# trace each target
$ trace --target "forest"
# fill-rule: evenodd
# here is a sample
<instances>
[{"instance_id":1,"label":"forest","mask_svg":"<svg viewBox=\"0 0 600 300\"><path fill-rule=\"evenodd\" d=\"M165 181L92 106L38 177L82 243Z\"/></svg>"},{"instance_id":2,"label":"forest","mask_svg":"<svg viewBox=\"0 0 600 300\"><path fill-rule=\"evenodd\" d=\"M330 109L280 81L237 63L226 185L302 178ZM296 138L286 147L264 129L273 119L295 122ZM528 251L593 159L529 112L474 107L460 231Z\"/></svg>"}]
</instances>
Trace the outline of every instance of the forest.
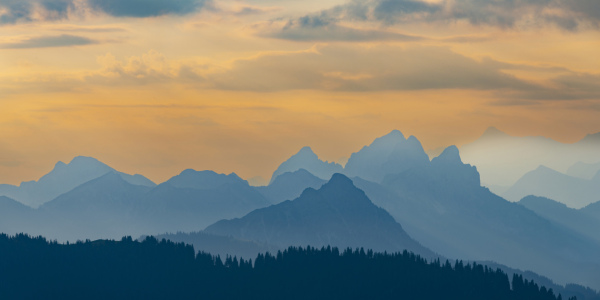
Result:
<instances>
[{"instance_id":1,"label":"forest","mask_svg":"<svg viewBox=\"0 0 600 300\"><path fill-rule=\"evenodd\" d=\"M0 234L0 299L168 299L180 298L198 299L463 299L557 300L563 297L516 274L511 279L501 270L474 263L453 262L436 260L430 261L407 251L400 253L377 253L363 249L340 249L333 247L290 247L274 254L262 253L255 258L222 257L203 252L196 253L192 246L149 236L140 242L124 236L120 241L113 240L81 241L63 244L43 238L19 234L12 236Z\"/></svg>"}]
</instances>

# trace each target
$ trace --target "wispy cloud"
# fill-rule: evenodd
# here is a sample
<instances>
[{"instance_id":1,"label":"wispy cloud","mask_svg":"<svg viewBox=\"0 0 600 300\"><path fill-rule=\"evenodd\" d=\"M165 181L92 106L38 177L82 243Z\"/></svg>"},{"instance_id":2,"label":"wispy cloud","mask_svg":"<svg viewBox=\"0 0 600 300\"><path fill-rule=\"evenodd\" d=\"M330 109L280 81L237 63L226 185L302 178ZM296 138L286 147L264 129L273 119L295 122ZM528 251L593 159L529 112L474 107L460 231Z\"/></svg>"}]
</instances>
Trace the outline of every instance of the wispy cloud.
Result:
<instances>
[{"instance_id":1,"label":"wispy cloud","mask_svg":"<svg viewBox=\"0 0 600 300\"><path fill-rule=\"evenodd\" d=\"M86 45L95 44L99 42L85 37L72 35L62 34L64 35L52 36L46 36L34 37L26 39L21 41L10 43L4 43L0 44L0 49L17 49L38 48L61 47L79 46Z\"/></svg>"}]
</instances>

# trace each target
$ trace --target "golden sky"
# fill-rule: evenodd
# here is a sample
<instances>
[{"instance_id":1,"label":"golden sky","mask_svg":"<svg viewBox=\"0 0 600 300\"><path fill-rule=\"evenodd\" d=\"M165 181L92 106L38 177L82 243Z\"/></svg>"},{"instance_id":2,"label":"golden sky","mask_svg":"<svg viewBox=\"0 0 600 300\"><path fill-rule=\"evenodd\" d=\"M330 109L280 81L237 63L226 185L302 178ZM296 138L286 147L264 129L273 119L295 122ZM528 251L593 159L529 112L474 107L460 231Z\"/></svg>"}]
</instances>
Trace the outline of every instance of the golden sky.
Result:
<instances>
[{"instance_id":1,"label":"golden sky","mask_svg":"<svg viewBox=\"0 0 600 300\"><path fill-rule=\"evenodd\" d=\"M393 129L418 137L426 150L473 141L490 125L513 135L542 135L564 142L574 142L600 129L600 0L451 0L433 1L409 0L341 0L337 1L255 0L0 0L0 184L33 180L50 171L57 161L69 162L76 155L92 156L123 172L142 174L159 183L187 168L238 174L246 179L258 175L268 178L281 162L308 144L323 159L336 162Z\"/></svg>"}]
</instances>

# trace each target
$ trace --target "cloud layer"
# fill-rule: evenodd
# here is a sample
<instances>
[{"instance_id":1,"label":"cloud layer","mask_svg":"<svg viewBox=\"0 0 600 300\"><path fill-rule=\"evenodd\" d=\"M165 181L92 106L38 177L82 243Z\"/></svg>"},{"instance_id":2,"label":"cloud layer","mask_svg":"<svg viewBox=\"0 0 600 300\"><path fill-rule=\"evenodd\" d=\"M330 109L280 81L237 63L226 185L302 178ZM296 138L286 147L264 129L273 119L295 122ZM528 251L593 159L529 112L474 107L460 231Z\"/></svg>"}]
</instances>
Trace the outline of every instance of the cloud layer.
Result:
<instances>
[{"instance_id":1,"label":"cloud layer","mask_svg":"<svg viewBox=\"0 0 600 300\"><path fill-rule=\"evenodd\" d=\"M459 22L464 22L476 26L490 26L502 28L529 27L537 27L549 24L554 25L566 30L575 30L583 28L591 28L598 29L600 25L600 1L594 0L497 0L493 1L485 0L445 0L434 3L416 0L352 0L344 4L307 16L289 22L303 28L328 27L341 21L356 22L377 22L385 26L418 22L447 24ZM294 36L287 36L282 33L279 37L294 39Z\"/></svg>"},{"instance_id":2,"label":"cloud layer","mask_svg":"<svg viewBox=\"0 0 600 300\"><path fill-rule=\"evenodd\" d=\"M210 0L86 0L82 1L72 0L0 0L0 24L7 24L26 23L38 21L52 21L68 19L70 14L82 13L83 11L90 10L97 13L103 13L115 17L128 17L139 18L154 17L166 15L184 15L193 13L207 5Z\"/></svg>"},{"instance_id":3,"label":"cloud layer","mask_svg":"<svg viewBox=\"0 0 600 300\"><path fill-rule=\"evenodd\" d=\"M48 36L34 37L23 40L18 42L12 43L8 43L0 44L0 49L16 49L39 48L57 47L76 46L87 45L99 43L97 41L84 37L72 35L63 34L58 36Z\"/></svg>"}]
</instances>

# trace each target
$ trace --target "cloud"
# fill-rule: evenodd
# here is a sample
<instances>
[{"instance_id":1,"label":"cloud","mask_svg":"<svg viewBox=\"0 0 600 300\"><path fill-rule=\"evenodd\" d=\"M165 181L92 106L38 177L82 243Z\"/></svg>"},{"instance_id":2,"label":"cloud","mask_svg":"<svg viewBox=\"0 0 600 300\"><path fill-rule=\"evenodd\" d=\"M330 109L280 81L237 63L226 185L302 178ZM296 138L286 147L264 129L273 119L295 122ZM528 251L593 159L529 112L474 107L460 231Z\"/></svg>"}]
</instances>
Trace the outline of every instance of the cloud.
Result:
<instances>
[{"instance_id":1,"label":"cloud","mask_svg":"<svg viewBox=\"0 0 600 300\"><path fill-rule=\"evenodd\" d=\"M120 32L124 32L128 31L125 28L113 26L89 26L67 25L59 25L57 26L52 26L47 28L55 31L70 32L76 32L99 33L105 33Z\"/></svg>"},{"instance_id":2,"label":"cloud","mask_svg":"<svg viewBox=\"0 0 600 300\"><path fill-rule=\"evenodd\" d=\"M99 42L85 37L64 34L57 36L45 36L29 38L18 42L10 43L6 43L0 44L0 49L17 49L38 48L61 47L77 46L95 44Z\"/></svg>"},{"instance_id":3,"label":"cloud","mask_svg":"<svg viewBox=\"0 0 600 300\"><path fill-rule=\"evenodd\" d=\"M141 18L161 16L170 14L177 15L184 15L193 13L205 6L209 2L206 0L89 0L89 5L93 10L102 12L115 17L130 17Z\"/></svg>"},{"instance_id":4,"label":"cloud","mask_svg":"<svg viewBox=\"0 0 600 300\"><path fill-rule=\"evenodd\" d=\"M261 36L282 39L300 41L343 41L354 42L377 41L402 41L409 42L423 40L424 38L417 36L382 30L364 29L353 28L340 25L318 17L307 17L289 21L282 25L274 22L267 23L267 26L255 26L259 31Z\"/></svg>"},{"instance_id":5,"label":"cloud","mask_svg":"<svg viewBox=\"0 0 600 300\"><path fill-rule=\"evenodd\" d=\"M336 6L313 15L332 23L344 20L349 21L376 21L388 26L412 22L443 23L465 22L477 26L483 25L504 28L513 28L521 26L539 26L545 24L551 24L566 30L575 30L585 27L598 29L600 25L600 1L593 0L444 0L437 2L428 2L417 0L352 0L345 4Z\"/></svg>"},{"instance_id":6,"label":"cloud","mask_svg":"<svg viewBox=\"0 0 600 300\"><path fill-rule=\"evenodd\" d=\"M219 89L267 91L303 89L312 89L346 91L416 90L431 89L465 89L486 90L509 89L521 90L532 89L535 85L504 73L496 67L455 53L445 48L431 47L410 47L406 48L383 45L365 48L336 45L294 53L266 55L253 59L237 61L229 71L209 76L206 79Z\"/></svg>"},{"instance_id":7,"label":"cloud","mask_svg":"<svg viewBox=\"0 0 600 300\"><path fill-rule=\"evenodd\" d=\"M73 0L0 0L0 24L14 24L19 22L50 21L66 19L68 18L69 11L75 8Z\"/></svg>"},{"instance_id":8,"label":"cloud","mask_svg":"<svg viewBox=\"0 0 600 300\"><path fill-rule=\"evenodd\" d=\"M141 18L154 17L166 15L185 15L194 13L203 8L212 5L210 0L0 0L0 25L23 23L53 21L69 19L71 14L85 15L84 11L88 11L99 13L103 13L115 17L128 17Z\"/></svg>"}]
</instances>

